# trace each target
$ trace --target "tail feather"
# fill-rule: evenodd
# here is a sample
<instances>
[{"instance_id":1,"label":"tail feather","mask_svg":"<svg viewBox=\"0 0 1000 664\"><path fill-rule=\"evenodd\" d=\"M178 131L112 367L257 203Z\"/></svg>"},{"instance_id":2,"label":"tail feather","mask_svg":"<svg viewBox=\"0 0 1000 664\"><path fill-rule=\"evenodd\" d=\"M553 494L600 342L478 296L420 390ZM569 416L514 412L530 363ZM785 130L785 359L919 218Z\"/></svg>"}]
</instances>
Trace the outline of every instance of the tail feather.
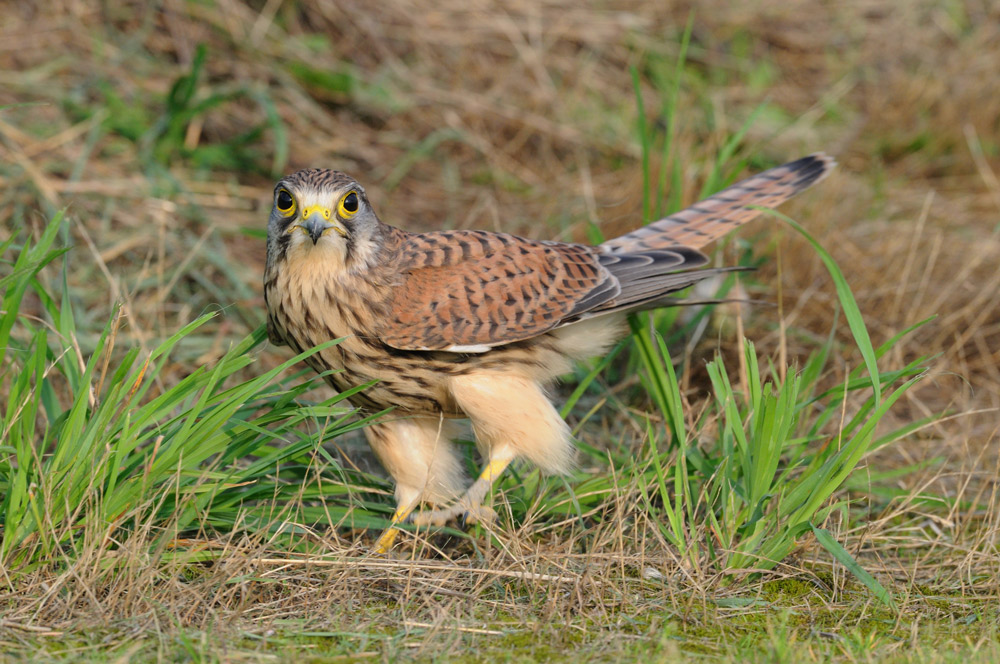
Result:
<instances>
[{"instance_id":1,"label":"tail feather","mask_svg":"<svg viewBox=\"0 0 1000 664\"><path fill-rule=\"evenodd\" d=\"M675 293L708 278L736 271L747 271L753 269L748 267L735 266L731 267L697 269L685 272L679 272L630 283L628 289L624 289L621 295L603 305L588 312L579 317L580 320L617 312L641 311L670 306L681 306L698 302L671 297L670 293Z\"/></svg>"},{"instance_id":2,"label":"tail feather","mask_svg":"<svg viewBox=\"0 0 1000 664\"><path fill-rule=\"evenodd\" d=\"M612 254L640 252L681 246L698 249L758 216L760 211L757 207L774 208L824 178L837 163L832 157L819 152L750 177L684 210L602 244L601 248Z\"/></svg>"}]
</instances>

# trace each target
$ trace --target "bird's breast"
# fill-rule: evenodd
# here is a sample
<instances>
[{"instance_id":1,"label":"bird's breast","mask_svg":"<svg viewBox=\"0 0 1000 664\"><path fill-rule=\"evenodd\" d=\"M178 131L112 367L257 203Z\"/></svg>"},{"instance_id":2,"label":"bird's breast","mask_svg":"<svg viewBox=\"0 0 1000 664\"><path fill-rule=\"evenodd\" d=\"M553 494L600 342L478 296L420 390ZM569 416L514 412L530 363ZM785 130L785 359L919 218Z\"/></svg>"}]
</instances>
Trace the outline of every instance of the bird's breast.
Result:
<instances>
[{"instance_id":1,"label":"bird's breast","mask_svg":"<svg viewBox=\"0 0 1000 664\"><path fill-rule=\"evenodd\" d=\"M364 304L365 300L376 300L380 298L358 279L352 279L342 270L317 256L307 255L297 260L290 258L265 285L270 315L285 334L289 342L306 349L336 338L371 334L376 322L370 315Z\"/></svg>"},{"instance_id":2,"label":"bird's breast","mask_svg":"<svg viewBox=\"0 0 1000 664\"><path fill-rule=\"evenodd\" d=\"M298 353L333 339L343 339L338 345L323 350L307 359L308 364L318 372L336 370L326 379L339 392L374 380L378 383L350 398L356 405L371 409L394 408L413 412L452 413L454 409L446 389L447 372L427 354L395 351L382 342L378 334L379 325L385 315L389 288L376 285L389 282L371 275L356 278L342 272L336 273L322 265L290 263L270 272L265 281L265 292L272 329Z\"/></svg>"}]
</instances>

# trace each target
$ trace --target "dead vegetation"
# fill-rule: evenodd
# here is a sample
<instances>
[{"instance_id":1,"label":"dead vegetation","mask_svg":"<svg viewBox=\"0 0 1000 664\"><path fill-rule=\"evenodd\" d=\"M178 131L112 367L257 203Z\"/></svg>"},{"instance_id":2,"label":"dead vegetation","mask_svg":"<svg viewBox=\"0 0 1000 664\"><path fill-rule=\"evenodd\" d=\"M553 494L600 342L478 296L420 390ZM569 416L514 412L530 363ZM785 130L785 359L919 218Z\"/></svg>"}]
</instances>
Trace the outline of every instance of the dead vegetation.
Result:
<instances>
[{"instance_id":1,"label":"dead vegetation","mask_svg":"<svg viewBox=\"0 0 1000 664\"><path fill-rule=\"evenodd\" d=\"M643 652L733 654L741 638L777 653L783 628L803 638L830 633L828 653L850 660L901 655L906 645L957 643L995 653L997 550L998 412L1000 401L1000 107L993 82L1000 57L1000 10L988 0L824 3L622 2L599 6L566 2L236 2L103 3L67 1L8 3L0 33L0 239L17 232L36 232L56 209L68 206L69 288L79 307L82 351L90 351L117 301L126 316L117 344L151 347L203 312L220 307L226 315L188 338L162 377L165 386L213 359L262 321L263 228L275 175L311 165L337 167L363 180L383 220L412 229L474 227L585 241L593 224L608 236L641 223L642 180L631 66L639 71L647 116L656 117L690 12L693 38L683 74L672 154L683 164L682 200L694 201L720 147L756 112L738 152L753 171L820 148L838 156L840 171L785 210L811 230L844 269L877 346L910 325L936 315L882 361L895 368L921 355L934 355L931 376L893 412L898 424L947 410L951 415L874 456L868 471L880 493L852 485L858 513L828 526L901 596L904 619L888 618L808 545L767 582L800 585L736 587L680 564L639 507L638 487L628 482L584 522L503 522L494 539L422 538L399 560L371 560L353 531L303 533L304 555L274 550L266 536L201 534L191 546L150 551L148 531L111 543L95 535L71 562L33 570L0 588L0 640L29 652L89 656L106 633L114 653L146 653L148 633L167 651L197 652L224 659L236 652L294 648L357 656L447 658L474 646L482 659L507 651L543 660L586 647L613 659ZM725 245L722 259L733 263L748 244L767 259L748 283L752 297L781 305L753 309L744 325L762 354L802 359L828 333L837 302L826 273L802 240L773 220L762 220ZM592 446L641 448L643 432L621 426L621 410L608 406L578 434ZM842 617L831 624L767 622L779 608ZM701 342L688 363L695 375L717 346L733 353L732 333ZM186 630L228 634L231 645L176 646ZM914 637L854 636L854 625L911 627ZM692 410L706 394L703 377L687 376ZM845 353L835 383L861 360ZM260 361L269 368L288 356L272 348ZM28 298L22 311L38 315L39 303ZM916 638L927 615L930 641Z\"/></svg>"}]
</instances>

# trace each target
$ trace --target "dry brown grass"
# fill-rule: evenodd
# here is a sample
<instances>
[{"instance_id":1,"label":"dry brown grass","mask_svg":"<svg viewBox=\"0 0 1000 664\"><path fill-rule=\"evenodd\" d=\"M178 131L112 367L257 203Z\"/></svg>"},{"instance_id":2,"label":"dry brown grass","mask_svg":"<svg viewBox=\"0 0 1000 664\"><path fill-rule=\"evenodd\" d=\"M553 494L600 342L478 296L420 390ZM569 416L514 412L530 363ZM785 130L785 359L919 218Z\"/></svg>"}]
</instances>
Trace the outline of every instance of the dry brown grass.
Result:
<instances>
[{"instance_id":1,"label":"dry brown grass","mask_svg":"<svg viewBox=\"0 0 1000 664\"><path fill-rule=\"evenodd\" d=\"M263 229L281 136L268 128L232 163L198 164L197 149L221 145L266 120L271 103L287 135L288 159L278 169L331 165L360 177L384 220L413 229L480 227L534 236L585 239L590 221L609 235L640 223L642 188L630 66L640 66L648 114L660 107L655 77L671 68L692 3L637 0L599 7L568 2L260 2L127 4L56 0L7 3L0 33L0 105L14 105L0 112L0 229L38 228L54 209L69 205L73 251L68 281L90 331L99 332L116 300L126 303L124 340L148 347L208 308L224 307L222 322L185 346L166 383L209 361L260 321L263 242L242 229ZM998 417L1000 406L1000 111L994 83L1000 55L1000 9L989 0L817 3L707 1L696 3L692 46L680 100L676 151L685 164L683 199L692 202L718 149L759 104L767 105L740 149L757 167L823 148L839 157L840 171L786 211L806 225L843 266L877 345L918 320L938 316L903 343L885 365L936 354L931 378L893 413L899 423L946 409L954 415L874 457L872 473L941 457L939 464L898 477L899 499L862 499L875 509L868 520L840 533L870 568L903 589L934 587L953 604L910 595L903 612L941 622L988 609L998 590ZM289 560L262 540L206 540L225 553L201 569L178 551L149 552L142 532L116 546L95 542L84 558L60 569L40 569L0 591L0 639L8 647L94 652L85 630L106 630L116 653L145 652L144 635L159 634L160 655L174 647L178 628L235 634L238 645L206 649L219 658L289 640L288 631L331 633L344 652L383 658L406 654L435 660L475 646L484 658L516 647L539 660L585 646L610 658L634 656L651 638L666 658L679 649L731 654L729 643L763 628L741 614L760 614L760 605L723 608L720 598L768 596L761 588L725 588L713 576L680 566L636 508L636 487L624 484L604 515L587 527L530 523L507 526L470 557L469 544L435 537L386 562L366 559L357 541L331 532L311 536L333 553ZM762 352L801 358L827 333L837 301L825 270L801 240L765 219L740 233L772 257L754 277L753 295L782 305L754 311L746 328ZM198 43L209 47L199 95L232 94L233 98L186 123L179 141L160 162L142 156L144 137L127 135L133 120L147 130L159 120L171 83L190 69ZM845 589L843 571L804 550L782 572L814 583L813 590L782 605L793 611L821 603L845 621L812 629L841 635L874 613L862 594ZM592 444L611 445L606 436L633 437L607 411L580 434ZM307 79L303 67L350 77L347 91ZM937 511L915 500L916 491L947 496L958 508ZM873 644L872 652L901 653L905 640ZM690 382L693 409L705 391L697 377ZM846 645L833 647L846 659L863 658ZM701 347L691 364L697 367L714 350ZM622 530L622 514L635 516L633 530Z\"/></svg>"}]
</instances>

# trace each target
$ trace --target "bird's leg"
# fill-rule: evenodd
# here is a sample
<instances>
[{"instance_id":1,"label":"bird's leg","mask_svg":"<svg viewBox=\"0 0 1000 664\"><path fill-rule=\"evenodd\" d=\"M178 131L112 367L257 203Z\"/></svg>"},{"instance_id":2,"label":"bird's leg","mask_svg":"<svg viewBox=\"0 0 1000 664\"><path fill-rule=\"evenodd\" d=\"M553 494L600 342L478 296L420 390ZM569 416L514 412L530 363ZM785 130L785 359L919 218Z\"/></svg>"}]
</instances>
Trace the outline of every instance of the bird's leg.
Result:
<instances>
[{"instance_id":1,"label":"bird's leg","mask_svg":"<svg viewBox=\"0 0 1000 664\"><path fill-rule=\"evenodd\" d=\"M549 473L565 473L571 465L572 449L568 428L546 396L541 386L529 376L520 373L484 370L471 372L451 378L450 391L461 409L471 420L480 452L488 461L479 477L458 501L449 508L416 514L413 521L419 524L442 525L451 519L465 514L470 520L489 521L495 514L481 504L493 483L515 458L525 457Z\"/></svg>"},{"instance_id":2,"label":"bird's leg","mask_svg":"<svg viewBox=\"0 0 1000 664\"><path fill-rule=\"evenodd\" d=\"M454 518L463 517L470 523L491 523L496 517L495 512L483 503L493 484L517 456L515 449L510 445L492 449L488 461L477 479L457 502L448 508L421 512L414 515L413 522L418 525L427 525L442 526Z\"/></svg>"},{"instance_id":3,"label":"bird's leg","mask_svg":"<svg viewBox=\"0 0 1000 664\"><path fill-rule=\"evenodd\" d=\"M397 507L391 519L391 524L378 539L374 548L375 553L385 553L390 549L399 532L398 525L406 520L422 500L434 504L447 504L458 494L463 483L459 460L450 442L451 428L445 420L435 417L406 417L394 420L383 420L366 428L365 433L373 450L396 483L395 495Z\"/></svg>"},{"instance_id":4,"label":"bird's leg","mask_svg":"<svg viewBox=\"0 0 1000 664\"><path fill-rule=\"evenodd\" d=\"M511 447L504 446L504 448L492 450L489 460L476 480L459 501L458 506L464 508L464 513L467 521L490 523L495 519L496 515L494 511L483 503L493 484L497 480L516 457L516 451Z\"/></svg>"},{"instance_id":5,"label":"bird's leg","mask_svg":"<svg viewBox=\"0 0 1000 664\"><path fill-rule=\"evenodd\" d=\"M377 554L385 554L390 550L399 532L398 525L406 520L419 503L420 499L419 491L397 487L397 496L400 500L392 517L390 525L380 536L373 547L373 552Z\"/></svg>"}]
</instances>

